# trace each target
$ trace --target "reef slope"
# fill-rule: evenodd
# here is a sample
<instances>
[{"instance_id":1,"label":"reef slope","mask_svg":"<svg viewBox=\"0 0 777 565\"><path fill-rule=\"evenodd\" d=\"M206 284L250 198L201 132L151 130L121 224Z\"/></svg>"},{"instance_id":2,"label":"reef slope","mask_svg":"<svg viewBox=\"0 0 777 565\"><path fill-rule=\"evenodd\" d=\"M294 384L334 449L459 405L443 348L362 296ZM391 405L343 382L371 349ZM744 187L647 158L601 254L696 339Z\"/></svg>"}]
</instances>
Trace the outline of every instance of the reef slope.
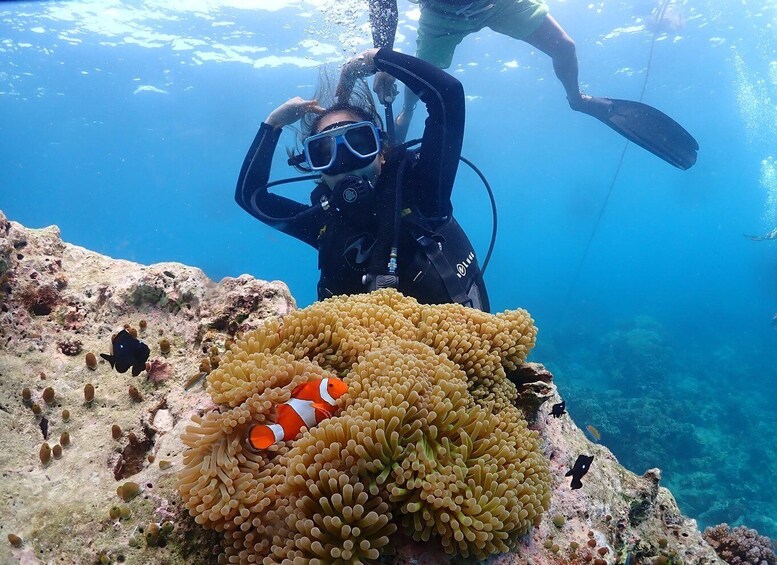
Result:
<instances>
[{"instance_id":1,"label":"reef slope","mask_svg":"<svg viewBox=\"0 0 777 565\"><path fill-rule=\"evenodd\" d=\"M183 445L179 437L192 417L215 407L196 376L218 361L227 340L237 332L255 328L268 316L282 316L297 307L285 284L258 280L246 275L213 283L198 269L175 263L144 265L111 258L62 242L58 228L28 229L0 214L0 518L0 563L216 563L217 534L196 526L185 510L176 491L176 474L181 470ZM539 365L529 362L517 376L523 406L533 416L532 427L539 431L554 479L550 509L516 552L491 558L487 563L565 564L601 561L605 563L651 563L657 558L666 563L722 564L692 521L681 514L670 492L659 485L660 471L653 468L640 477L623 468L605 446L590 442L569 416L550 417L550 406L561 399L550 374ZM138 376L114 371L98 354L110 352L111 336L128 324L151 349L148 368ZM449 563L449 559L433 545L399 540L396 555L386 563ZM569 478L564 476L580 453L595 457L581 489L572 491ZM63 432L70 436L59 457L40 453L44 442L51 448L61 443ZM133 487L124 487L122 500L116 488L134 482L140 492L132 499ZM93 353L98 361L95 369L87 367L86 353ZM83 387L94 385L94 399L87 403Z\"/></svg>"}]
</instances>

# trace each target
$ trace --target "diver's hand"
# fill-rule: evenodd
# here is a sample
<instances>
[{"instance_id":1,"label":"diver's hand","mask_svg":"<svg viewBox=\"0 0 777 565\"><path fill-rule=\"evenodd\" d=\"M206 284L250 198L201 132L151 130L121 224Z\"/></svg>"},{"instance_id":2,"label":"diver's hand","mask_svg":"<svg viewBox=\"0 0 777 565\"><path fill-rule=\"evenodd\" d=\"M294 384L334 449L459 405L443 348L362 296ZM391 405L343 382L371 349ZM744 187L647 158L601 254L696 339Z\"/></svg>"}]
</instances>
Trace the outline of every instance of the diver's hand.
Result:
<instances>
[{"instance_id":1,"label":"diver's hand","mask_svg":"<svg viewBox=\"0 0 777 565\"><path fill-rule=\"evenodd\" d=\"M319 105L317 100L306 100L298 96L287 101L270 113L270 114L264 122L273 127L281 127L292 124L299 120L303 115L309 112L322 113L326 110Z\"/></svg>"},{"instance_id":2,"label":"diver's hand","mask_svg":"<svg viewBox=\"0 0 777 565\"><path fill-rule=\"evenodd\" d=\"M396 79L388 73L383 71L380 71L375 74L373 81L373 90L376 94L380 103L386 105L393 103L398 94L398 90L396 84Z\"/></svg>"},{"instance_id":3,"label":"diver's hand","mask_svg":"<svg viewBox=\"0 0 777 565\"><path fill-rule=\"evenodd\" d=\"M377 69L374 62L374 58L379 49L374 48L363 52L345 63L342 69L338 85L336 91L338 102L348 102L355 83L357 79L366 77L376 73Z\"/></svg>"}]
</instances>

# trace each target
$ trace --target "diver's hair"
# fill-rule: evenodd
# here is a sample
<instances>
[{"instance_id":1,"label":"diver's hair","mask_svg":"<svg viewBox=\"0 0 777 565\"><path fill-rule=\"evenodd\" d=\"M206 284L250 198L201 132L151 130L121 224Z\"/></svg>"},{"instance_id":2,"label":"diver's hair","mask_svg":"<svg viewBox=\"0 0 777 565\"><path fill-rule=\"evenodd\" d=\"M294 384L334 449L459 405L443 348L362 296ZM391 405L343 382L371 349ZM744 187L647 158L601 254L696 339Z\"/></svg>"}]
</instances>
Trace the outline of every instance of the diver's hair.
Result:
<instances>
[{"instance_id":1,"label":"diver's hair","mask_svg":"<svg viewBox=\"0 0 777 565\"><path fill-rule=\"evenodd\" d=\"M319 124L324 117L334 112L343 111L351 113L362 121L369 121L376 125L380 131L384 129L383 122L379 113L373 96L366 81L362 79L357 80L347 102L338 101L334 95L336 83L326 67L321 67L318 86L313 98L318 101L319 105L327 109L324 113L307 112L301 117L297 135L297 143L294 149L286 149L289 156L301 153L304 140L311 135L319 132ZM301 172L309 172L304 163L294 167ZM382 151L385 154L389 148L384 140Z\"/></svg>"},{"instance_id":2,"label":"diver's hair","mask_svg":"<svg viewBox=\"0 0 777 565\"><path fill-rule=\"evenodd\" d=\"M379 129L382 129L382 122L379 115L375 112L353 104L349 102L339 102L327 108L325 112L320 114L312 114L312 119L310 123L307 127L308 131L307 135L313 135L320 132L320 124L324 117L333 113L340 111L349 113L359 118L359 121L369 121L376 125Z\"/></svg>"}]
</instances>

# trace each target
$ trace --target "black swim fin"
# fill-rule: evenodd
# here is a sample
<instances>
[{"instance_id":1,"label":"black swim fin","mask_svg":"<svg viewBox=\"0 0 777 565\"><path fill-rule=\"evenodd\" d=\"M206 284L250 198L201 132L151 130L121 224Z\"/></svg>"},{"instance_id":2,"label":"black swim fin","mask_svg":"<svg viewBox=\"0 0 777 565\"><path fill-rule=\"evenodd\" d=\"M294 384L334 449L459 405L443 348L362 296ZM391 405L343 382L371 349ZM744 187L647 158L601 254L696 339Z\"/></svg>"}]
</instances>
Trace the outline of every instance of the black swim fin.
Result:
<instances>
[{"instance_id":1,"label":"black swim fin","mask_svg":"<svg viewBox=\"0 0 777 565\"><path fill-rule=\"evenodd\" d=\"M655 108L640 102L600 97L590 97L586 96L582 103L573 105L573 109L586 113L598 119L629 140L678 168L685 170L695 164L699 147L698 143L689 132L667 115Z\"/></svg>"}]
</instances>

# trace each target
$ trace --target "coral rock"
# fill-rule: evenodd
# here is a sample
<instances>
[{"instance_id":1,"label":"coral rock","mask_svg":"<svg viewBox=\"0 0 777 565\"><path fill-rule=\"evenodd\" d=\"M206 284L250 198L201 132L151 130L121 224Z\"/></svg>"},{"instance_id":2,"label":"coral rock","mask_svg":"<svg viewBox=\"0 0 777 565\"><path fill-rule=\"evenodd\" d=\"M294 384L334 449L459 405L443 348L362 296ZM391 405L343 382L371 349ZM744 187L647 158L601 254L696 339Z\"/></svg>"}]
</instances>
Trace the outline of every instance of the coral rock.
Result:
<instances>
[{"instance_id":1,"label":"coral rock","mask_svg":"<svg viewBox=\"0 0 777 565\"><path fill-rule=\"evenodd\" d=\"M242 274L239 278L225 278L220 282L222 293L203 306L201 313L204 328L225 332L233 335L238 331L245 331L258 327L263 319L270 314L286 314L296 308L296 303L285 285L278 282L268 283Z\"/></svg>"},{"instance_id":2,"label":"coral rock","mask_svg":"<svg viewBox=\"0 0 777 565\"><path fill-rule=\"evenodd\" d=\"M168 379L172 376L173 372L172 366L168 363L162 360L156 359L152 359L147 363L146 372L148 379L155 383L160 383Z\"/></svg>"},{"instance_id":3,"label":"coral rock","mask_svg":"<svg viewBox=\"0 0 777 565\"><path fill-rule=\"evenodd\" d=\"M5 530L24 540L22 548L0 543L0 563L52 560L65 563L97 563L123 555L128 565L151 562L216 564L212 546L220 543L233 562L269 554L274 545L286 557L310 549L286 547L281 538L273 545L270 530L287 528L283 515L316 512L317 501L297 498L303 507L291 507L280 491L291 454L302 464L308 461L296 445L310 444L321 457L318 489L331 488L321 478L336 470L329 501L344 512L343 523L369 539L365 550L382 552L393 544L395 563L447 563L450 558L440 541L416 541L404 533L417 513L422 527L430 499L413 482L392 495L403 500L386 500L380 490L397 476L391 469L382 484L350 480L340 485L341 469L362 460L360 453L317 445L334 435L362 432L337 424L378 403L368 396L387 384L353 380L354 398L342 398L343 413L304 433L295 443L281 444L264 454L248 455L242 449L240 432L255 413L271 418L274 404L286 400L293 383L329 373L316 364L334 363L347 374L358 363L380 367L380 358L364 356L365 344L386 332L412 341L422 327L428 330L423 347L415 341L414 353L436 349L480 351L482 342L498 338L492 316L476 313L464 317L456 307L427 317L405 300L378 303L372 296L374 312L401 309L403 318L370 332L361 323L342 328L336 315L313 327L310 316L294 316L294 303L284 283L257 281L247 276L214 283L198 269L174 263L147 266L110 258L61 241L58 228L28 229L0 214L0 372L6 411L0 410L4 460L2 519ZM542 408L531 427L541 452L527 450L525 461L539 457L548 464L550 507L510 551L489 558L489 565L527 564L544 565L579 562L591 530L598 548L611 548L605 558L611 564L628 552L646 564L665 554L687 565L723 564L692 522L681 514L667 489L620 466L605 446L591 444L570 418L550 418ZM170 379L142 384L147 400L142 403L127 402L128 375L111 372L91 373L83 359L62 355L55 346L64 339L79 339L86 351L108 352L110 337L128 321L142 318L146 320L149 346L164 336L176 345L168 358ZM486 356L461 353L455 363L466 376L467 393L480 407L492 405L504 415L519 393L505 376L518 369L533 340L528 319L510 321L527 329L519 346ZM39 403L36 384L42 371L70 419L48 410L52 438L68 431L73 442L61 459L42 466L37 459L42 430L19 394L26 386ZM245 493L239 512L213 501L222 495L218 487L202 505L209 510L195 521L178 498L176 477L192 468L190 435L199 442L194 449L214 454L212 472L205 467L192 476L192 491L203 490L209 481L222 481L228 504L231 490ZM219 396L218 404L200 387L184 390L186 379L197 371L206 334L216 334L208 344L226 344L218 368L208 375L208 391ZM250 328L270 327L274 316L280 330L280 315L285 329L301 336L282 365L260 353L278 343L271 332L260 339ZM218 381L217 375L248 355L268 371L272 386L256 386L235 372L233 381ZM147 550L133 527L171 520L177 525L165 544ZM23 285L51 290L50 314L36 315L16 291ZM581 489L571 491L564 474L579 453L596 455ZM116 461L122 461L119 484L130 481L144 486L142 496L126 504L117 500ZM450 488L460 467L455 466L447 484L441 480L454 448L444 458L431 451L432 482ZM112 439L108 432L114 422L137 434L134 452ZM383 440L369 447L394 455L395 435L386 436L376 421L367 429ZM109 509L118 502L130 518L116 529L108 524ZM90 406L80 402L81 391L90 379L101 391ZM338 539L336 530L318 532L306 521L298 525L307 535ZM310 479L305 468L288 487L302 495ZM629 522L632 501L647 502L636 526ZM217 474L226 457L239 461L226 480ZM442 374L459 375L450 386L459 386L461 374L441 360ZM203 528L212 515L224 525L220 532ZM445 324L466 325L467 335L444 331ZM306 338L326 334L341 345L333 350L327 340ZM558 513L567 519L560 530L550 520ZM561 401L551 381L548 403ZM259 349L247 355L241 340ZM491 336L480 342L475 327ZM436 376L419 372L413 382ZM549 550L543 546L552 531L554 539ZM440 402L439 392L423 397ZM157 463L148 464L148 455L155 455ZM227 335L234 328L244 336ZM398 507L390 517L383 510ZM416 446L407 452L422 455Z\"/></svg>"}]
</instances>

